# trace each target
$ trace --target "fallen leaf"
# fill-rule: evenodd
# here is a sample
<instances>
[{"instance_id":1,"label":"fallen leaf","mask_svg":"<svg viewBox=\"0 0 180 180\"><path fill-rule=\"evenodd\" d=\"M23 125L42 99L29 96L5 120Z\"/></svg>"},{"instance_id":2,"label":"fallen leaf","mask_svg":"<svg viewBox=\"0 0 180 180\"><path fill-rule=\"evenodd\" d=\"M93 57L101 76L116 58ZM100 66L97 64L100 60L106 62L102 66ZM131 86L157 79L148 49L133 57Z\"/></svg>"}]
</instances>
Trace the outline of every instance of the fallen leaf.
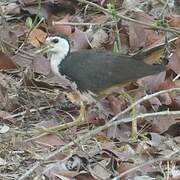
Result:
<instances>
[{"instance_id":1,"label":"fallen leaf","mask_svg":"<svg viewBox=\"0 0 180 180\"><path fill-rule=\"evenodd\" d=\"M91 47L94 48L99 49L97 48L102 48L104 43L105 44L106 44L108 40L108 34L102 29L100 29L94 33L93 38L91 42Z\"/></svg>"},{"instance_id":2,"label":"fallen leaf","mask_svg":"<svg viewBox=\"0 0 180 180\"><path fill-rule=\"evenodd\" d=\"M158 87L164 82L166 74L165 70L164 72L162 72L156 75L152 75L142 78L138 79L137 82L139 85L147 88L153 91L155 91L160 88Z\"/></svg>"},{"instance_id":3,"label":"fallen leaf","mask_svg":"<svg viewBox=\"0 0 180 180\"><path fill-rule=\"evenodd\" d=\"M13 69L17 69L17 67L13 61L12 62L11 58L2 52L0 50L0 69L2 70Z\"/></svg>"},{"instance_id":4,"label":"fallen leaf","mask_svg":"<svg viewBox=\"0 0 180 180\"><path fill-rule=\"evenodd\" d=\"M49 32L53 34L62 34L67 36L71 35L72 31L72 26L64 25L59 23L68 22L69 22L69 17L68 15L66 16L62 19L63 20L57 21L52 22L52 26L48 27Z\"/></svg>"},{"instance_id":5,"label":"fallen leaf","mask_svg":"<svg viewBox=\"0 0 180 180\"><path fill-rule=\"evenodd\" d=\"M180 16L176 15L173 15L165 17L165 19L170 27L176 27L176 28L180 27Z\"/></svg>"},{"instance_id":6,"label":"fallen leaf","mask_svg":"<svg viewBox=\"0 0 180 180\"><path fill-rule=\"evenodd\" d=\"M110 179L111 175L112 175L111 173L107 168L108 164L110 168L111 167L113 166L109 165L112 163L110 158L106 158L104 159L94 166L92 168L91 166L89 170L92 176L97 177L97 176L102 178L103 179Z\"/></svg>"},{"instance_id":7,"label":"fallen leaf","mask_svg":"<svg viewBox=\"0 0 180 180\"><path fill-rule=\"evenodd\" d=\"M122 107L124 104L124 103L123 99L121 99L112 94L106 97L106 98L108 101L111 109L112 115L115 115L121 111Z\"/></svg>"},{"instance_id":8,"label":"fallen leaf","mask_svg":"<svg viewBox=\"0 0 180 180\"><path fill-rule=\"evenodd\" d=\"M54 134L48 134L43 136L42 136L33 140L34 141L39 144L43 146L53 147L54 146L61 146L65 145L65 142L58 136Z\"/></svg>"},{"instance_id":9,"label":"fallen leaf","mask_svg":"<svg viewBox=\"0 0 180 180\"><path fill-rule=\"evenodd\" d=\"M31 31L28 37L28 38L30 42L34 47L39 48L45 41L47 34L48 33L46 33L40 29L35 29Z\"/></svg>"},{"instance_id":10,"label":"fallen leaf","mask_svg":"<svg viewBox=\"0 0 180 180\"><path fill-rule=\"evenodd\" d=\"M176 117L170 116L165 117L164 115L164 117L160 117L154 118L153 122L152 123L152 128L153 132L156 132L161 134L168 130L168 127L169 129L171 125L172 127L172 125L177 123Z\"/></svg>"},{"instance_id":11,"label":"fallen leaf","mask_svg":"<svg viewBox=\"0 0 180 180\"><path fill-rule=\"evenodd\" d=\"M72 48L71 47L71 52L73 51L77 51L81 49L87 49L89 47L88 40L87 40L89 36L90 35L91 38L90 39L91 41L92 35L89 34L91 33L89 32L84 32L80 30L77 28L76 27L74 33L72 33L69 37L69 38L71 42Z\"/></svg>"},{"instance_id":12,"label":"fallen leaf","mask_svg":"<svg viewBox=\"0 0 180 180\"><path fill-rule=\"evenodd\" d=\"M176 41L176 49L174 53L170 58L169 62L167 66L171 69L177 74L180 74L180 39Z\"/></svg>"},{"instance_id":13,"label":"fallen leaf","mask_svg":"<svg viewBox=\"0 0 180 180\"><path fill-rule=\"evenodd\" d=\"M146 27L133 22L130 22L129 25L129 39L130 47L133 51L138 49L147 47L153 44L156 44L165 36L161 33L157 34L157 33L150 29L149 29ZM151 17L144 13L145 12L139 11L135 13L135 19L143 22L151 24L153 22Z\"/></svg>"},{"instance_id":14,"label":"fallen leaf","mask_svg":"<svg viewBox=\"0 0 180 180\"><path fill-rule=\"evenodd\" d=\"M51 71L50 66L49 60L42 55L38 55L36 56L35 56L32 62L31 67L32 68L34 72L45 75L48 75L50 72Z\"/></svg>"},{"instance_id":15,"label":"fallen leaf","mask_svg":"<svg viewBox=\"0 0 180 180\"><path fill-rule=\"evenodd\" d=\"M110 21L110 17L106 15L97 15L90 17L92 18L90 22L91 23L97 23L101 24L106 23L109 19Z\"/></svg>"},{"instance_id":16,"label":"fallen leaf","mask_svg":"<svg viewBox=\"0 0 180 180\"><path fill-rule=\"evenodd\" d=\"M167 79L161 84L160 84L158 89L159 91L164 90L166 90L171 89L177 87L175 85L175 81L174 83L171 79ZM176 96L176 91L172 91L174 92L167 93L170 95L171 99L172 99L176 98L177 94Z\"/></svg>"}]
</instances>

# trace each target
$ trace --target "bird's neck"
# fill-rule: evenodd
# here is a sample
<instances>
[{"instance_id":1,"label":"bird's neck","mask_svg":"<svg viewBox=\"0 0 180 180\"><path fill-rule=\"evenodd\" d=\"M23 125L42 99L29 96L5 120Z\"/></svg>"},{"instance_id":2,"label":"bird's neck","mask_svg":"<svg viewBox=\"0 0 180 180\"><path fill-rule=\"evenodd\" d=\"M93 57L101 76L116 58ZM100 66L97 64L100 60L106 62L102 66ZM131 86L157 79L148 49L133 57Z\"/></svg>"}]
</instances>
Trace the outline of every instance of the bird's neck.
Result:
<instances>
[{"instance_id":1,"label":"bird's neck","mask_svg":"<svg viewBox=\"0 0 180 180\"><path fill-rule=\"evenodd\" d=\"M65 58L67 57L68 53L67 54L59 53L54 53L49 55L50 57L49 56L50 60L50 63L52 71L56 76L60 76L60 74L59 69L60 65Z\"/></svg>"}]
</instances>

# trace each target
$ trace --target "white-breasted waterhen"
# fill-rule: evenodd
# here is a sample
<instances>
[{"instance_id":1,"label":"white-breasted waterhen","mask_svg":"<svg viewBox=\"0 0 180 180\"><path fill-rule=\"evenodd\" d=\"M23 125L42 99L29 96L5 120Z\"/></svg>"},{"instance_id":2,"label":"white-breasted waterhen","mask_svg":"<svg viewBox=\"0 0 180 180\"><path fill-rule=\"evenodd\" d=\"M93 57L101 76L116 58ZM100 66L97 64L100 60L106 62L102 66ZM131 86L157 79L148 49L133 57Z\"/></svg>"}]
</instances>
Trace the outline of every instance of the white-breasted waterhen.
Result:
<instances>
[{"instance_id":1,"label":"white-breasted waterhen","mask_svg":"<svg viewBox=\"0 0 180 180\"><path fill-rule=\"evenodd\" d=\"M50 58L50 62L52 71L55 75L60 77L64 76L71 81L76 83L77 86L80 91L90 91L96 94L98 94L108 88L119 84L135 80L139 78L144 77L150 75L156 74L164 70L164 66L160 65L150 65L143 62L143 60L141 61L129 56L111 52L90 50L82 50L75 52L70 53L70 44L68 40L65 36L59 35L52 35L47 37L46 41L48 56Z\"/></svg>"}]
</instances>

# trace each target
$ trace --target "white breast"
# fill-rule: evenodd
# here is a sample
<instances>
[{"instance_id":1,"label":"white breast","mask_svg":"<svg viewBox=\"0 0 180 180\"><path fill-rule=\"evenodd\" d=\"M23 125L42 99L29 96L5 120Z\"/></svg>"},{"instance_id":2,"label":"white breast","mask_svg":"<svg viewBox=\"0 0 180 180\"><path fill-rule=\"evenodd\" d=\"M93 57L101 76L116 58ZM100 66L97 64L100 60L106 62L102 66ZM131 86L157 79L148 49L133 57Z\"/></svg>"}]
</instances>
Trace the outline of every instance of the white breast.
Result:
<instances>
[{"instance_id":1,"label":"white breast","mask_svg":"<svg viewBox=\"0 0 180 180\"><path fill-rule=\"evenodd\" d=\"M50 63L51 69L54 75L60 78L69 83L69 82L65 75L61 75L59 71L59 66L64 58L64 55L63 57L59 55L61 54L53 54L50 59Z\"/></svg>"},{"instance_id":2,"label":"white breast","mask_svg":"<svg viewBox=\"0 0 180 180\"><path fill-rule=\"evenodd\" d=\"M51 56L50 61L51 69L53 73L57 76L59 76L59 67L58 69L60 62L61 64L61 61L59 57L57 56L55 55L57 54L55 54Z\"/></svg>"}]
</instances>

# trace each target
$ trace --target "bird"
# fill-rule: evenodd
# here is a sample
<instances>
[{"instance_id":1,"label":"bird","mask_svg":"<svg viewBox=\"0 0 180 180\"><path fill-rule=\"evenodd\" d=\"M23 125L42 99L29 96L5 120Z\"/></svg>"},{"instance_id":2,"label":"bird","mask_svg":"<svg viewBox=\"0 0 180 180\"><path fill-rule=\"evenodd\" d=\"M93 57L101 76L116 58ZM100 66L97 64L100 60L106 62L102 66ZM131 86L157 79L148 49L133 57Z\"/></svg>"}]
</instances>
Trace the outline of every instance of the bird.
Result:
<instances>
[{"instance_id":1,"label":"bird","mask_svg":"<svg viewBox=\"0 0 180 180\"><path fill-rule=\"evenodd\" d=\"M77 85L77 89L81 92L87 92L89 91L95 94L98 94L106 89L116 85L136 80L145 76L157 74L165 70L163 65L150 65L143 62L143 59L138 59L131 56L125 55L118 53L111 52L100 50L87 49L81 50L74 52L70 52L71 46L69 39L63 35L56 35L49 35L46 39L46 51L49 59L52 72L57 76L64 79L69 79L67 80L74 83Z\"/></svg>"}]
</instances>

